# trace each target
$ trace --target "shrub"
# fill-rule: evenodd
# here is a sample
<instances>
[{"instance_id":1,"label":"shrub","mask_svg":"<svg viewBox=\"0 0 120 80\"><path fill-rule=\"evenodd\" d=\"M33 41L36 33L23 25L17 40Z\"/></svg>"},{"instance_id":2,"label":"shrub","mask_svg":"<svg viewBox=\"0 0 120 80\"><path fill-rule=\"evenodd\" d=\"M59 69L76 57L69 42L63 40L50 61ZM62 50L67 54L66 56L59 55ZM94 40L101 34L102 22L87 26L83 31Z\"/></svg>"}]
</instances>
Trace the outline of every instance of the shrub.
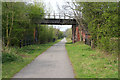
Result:
<instances>
[{"instance_id":1,"label":"shrub","mask_svg":"<svg viewBox=\"0 0 120 80\"><path fill-rule=\"evenodd\" d=\"M118 38L111 38L110 41L110 45L109 49L111 53L119 53L119 50L118 45L119 47L118 40L119 42Z\"/></svg>"},{"instance_id":2,"label":"shrub","mask_svg":"<svg viewBox=\"0 0 120 80\"><path fill-rule=\"evenodd\" d=\"M10 53L2 53L2 63L15 61L22 61L23 60L22 57L17 55L18 54Z\"/></svg>"},{"instance_id":3,"label":"shrub","mask_svg":"<svg viewBox=\"0 0 120 80\"><path fill-rule=\"evenodd\" d=\"M113 53L118 54L119 51L118 46L118 40L119 42L118 38L113 38L115 37L109 38L102 37L99 41L98 45L98 49L99 47L100 49L110 53L112 54Z\"/></svg>"}]
</instances>

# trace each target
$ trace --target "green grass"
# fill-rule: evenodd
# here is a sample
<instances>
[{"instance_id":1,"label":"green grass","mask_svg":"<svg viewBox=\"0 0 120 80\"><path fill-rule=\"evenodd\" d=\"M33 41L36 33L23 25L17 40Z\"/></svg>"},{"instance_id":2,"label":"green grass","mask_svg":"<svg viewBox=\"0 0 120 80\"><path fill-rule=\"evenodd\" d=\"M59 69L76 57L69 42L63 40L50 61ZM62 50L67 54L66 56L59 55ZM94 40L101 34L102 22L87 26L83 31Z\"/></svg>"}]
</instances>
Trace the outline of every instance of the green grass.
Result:
<instances>
[{"instance_id":1,"label":"green grass","mask_svg":"<svg viewBox=\"0 0 120 80\"><path fill-rule=\"evenodd\" d=\"M18 72L28 64L32 62L36 57L46 50L54 44L60 41L62 39L60 39L55 42L51 42L47 44L32 45L27 46L20 48L11 48L11 50L12 52L17 54L18 55L23 57L23 60L19 61L7 62L2 64L2 78L10 78L14 76L14 74L16 74Z\"/></svg>"},{"instance_id":2,"label":"green grass","mask_svg":"<svg viewBox=\"0 0 120 80\"><path fill-rule=\"evenodd\" d=\"M77 78L118 78L118 61L116 56L115 55L107 54L101 51L96 50L92 50L90 46L86 45L85 44L81 42L78 42L74 44L73 45L70 39L67 39L68 42L66 44L66 48L70 59L73 66L74 71L76 79Z\"/></svg>"}]
</instances>

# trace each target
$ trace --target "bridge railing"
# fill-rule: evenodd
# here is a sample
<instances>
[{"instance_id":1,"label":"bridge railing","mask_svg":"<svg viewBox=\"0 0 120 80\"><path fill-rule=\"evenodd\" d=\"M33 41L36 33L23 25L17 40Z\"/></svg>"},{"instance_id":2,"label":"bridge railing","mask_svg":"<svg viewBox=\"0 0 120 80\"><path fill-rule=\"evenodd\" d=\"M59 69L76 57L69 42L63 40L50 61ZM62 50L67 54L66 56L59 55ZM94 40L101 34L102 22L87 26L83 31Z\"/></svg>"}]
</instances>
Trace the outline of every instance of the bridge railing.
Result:
<instances>
[{"instance_id":1,"label":"bridge railing","mask_svg":"<svg viewBox=\"0 0 120 80\"><path fill-rule=\"evenodd\" d=\"M74 19L75 17L76 16L65 13L63 14L56 13L46 13L45 18L49 18L58 19Z\"/></svg>"}]
</instances>

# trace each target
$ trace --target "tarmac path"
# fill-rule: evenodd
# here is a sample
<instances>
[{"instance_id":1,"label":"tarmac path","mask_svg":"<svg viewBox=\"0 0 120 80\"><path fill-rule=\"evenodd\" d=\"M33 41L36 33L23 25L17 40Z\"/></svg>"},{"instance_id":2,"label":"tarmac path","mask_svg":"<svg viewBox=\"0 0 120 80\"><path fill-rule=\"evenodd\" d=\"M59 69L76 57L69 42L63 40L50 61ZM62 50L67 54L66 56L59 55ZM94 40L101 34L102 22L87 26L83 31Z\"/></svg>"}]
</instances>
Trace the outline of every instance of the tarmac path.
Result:
<instances>
[{"instance_id":1,"label":"tarmac path","mask_svg":"<svg viewBox=\"0 0 120 80\"><path fill-rule=\"evenodd\" d=\"M65 48L66 38L65 38L63 39L59 42L60 43L55 44L48 49L40 55L38 57L25 67L19 72L16 74L15 75L13 78L74 78L74 75L72 66L67 54L67 52Z\"/></svg>"}]
</instances>

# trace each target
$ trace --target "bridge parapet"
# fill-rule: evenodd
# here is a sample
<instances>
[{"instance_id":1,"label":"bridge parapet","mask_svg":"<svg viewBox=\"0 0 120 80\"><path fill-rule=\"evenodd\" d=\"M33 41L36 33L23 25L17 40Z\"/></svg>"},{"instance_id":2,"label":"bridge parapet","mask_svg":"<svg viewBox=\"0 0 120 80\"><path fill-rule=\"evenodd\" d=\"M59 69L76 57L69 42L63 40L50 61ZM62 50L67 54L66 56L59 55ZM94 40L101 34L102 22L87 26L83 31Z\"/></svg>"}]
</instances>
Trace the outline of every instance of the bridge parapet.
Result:
<instances>
[{"instance_id":1,"label":"bridge parapet","mask_svg":"<svg viewBox=\"0 0 120 80\"><path fill-rule=\"evenodd\" d=\"M49 14L51 13L46 13L43 19L37 18L35 18L31 21L37 24L41 24L52 25L76 25L77 23L75 19L74 20L74 15L71 15L66 13L62 14L58 13L53 13Z\"/></svg>"},{"instance_id":2,"label":"bridge parapet","mask_svg":"<svg viewBox=\"0 0 120 80\"><path fill-rule=\"evenodd\" d=\"M62 14L58 13L53 13L49 14L51 13L46 13L45 18L49 19L47 18L54 19L74 19L75 17L76 16L72 15L66 13Z\"/></svg>"},{"instance_id":3,"label":"bridge parapet","mask_svg":"<svg viewBox=\"0 0 120 80\"><path fill-rule=\"evenodd\" d=\"M54 25L76 25L77 23L75 19L56 19L50 18L52 19L48 18L50 19L45 18L42 20L37 19L39 20L35 19L34 23L35 22L37 24L41 24Z\"/></svg>"}]
</instances>

